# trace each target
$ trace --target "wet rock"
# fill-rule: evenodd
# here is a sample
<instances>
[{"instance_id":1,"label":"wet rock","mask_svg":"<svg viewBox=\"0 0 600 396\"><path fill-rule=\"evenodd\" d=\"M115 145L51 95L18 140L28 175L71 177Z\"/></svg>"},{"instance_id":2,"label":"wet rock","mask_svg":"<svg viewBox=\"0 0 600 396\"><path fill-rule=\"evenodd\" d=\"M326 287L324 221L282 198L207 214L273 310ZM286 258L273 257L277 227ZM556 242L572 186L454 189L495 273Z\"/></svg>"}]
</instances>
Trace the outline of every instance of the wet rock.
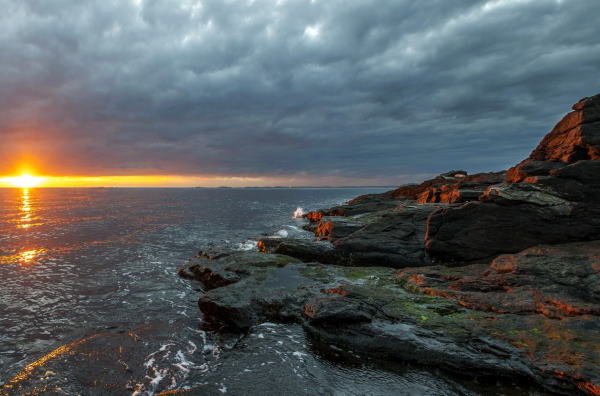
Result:
<instances>
[{"instance_id":1,"label":"wet rock","mask_svg":"<svg viewBox=\"0 0 600 396\"><path fill-rule=\"evenodd\" d=\"M185 278L196 280L203 283L205 290L208 290L229 285L237 282L249 273L248 265L244 264L250 262L253 267L261 267L283 266L290 262L300 261L291 257L276 254L266 255L259 252L242 252L236 251L213 255L201 254L179 269L179 275Z\"/></svg>"},{"instance_id":2,"label":"wet rock","mask_svg":"<svg viewBox=\"0 0 600 396\"><path fill-rule=\"evenodd\" d=\"M444 204L431 204L417 205L405 204L395 210L383 214L375 221L354 232L346 237L334 241L333 246L345 259L339 264L362 266L366 265L385 266L400 268L408 266L420 266L430 264L430 259L424 248L424 239L427 219L431 213L442 207L449 207Z\"/></svg>"},{"instance_id":3,"label":"wet rock","mask_svg":"<svg viewBox=\"0 0 600 396\"><path fill-rule=\"evenodd\" d=\"M465 283L464 295L470 293L511 294L505 287L529 284L524 280L509 280L497 287L484 292L486 282L492 284L496 276L517 276L552 277L560 260L553 264L538 262L531 258L537 253L543 258L546 252L525 251L515 258L516 265L507 264L508 258L500 258L491 266L478 265L458 268L430 267L403 270L397 274L393 269L377 267L347 267L290 261L286 265L253 263L258 256L242 253L234 255L240 266L247 269L236 283L207 291L199 302L206 321L216 328L250 332L252 327L265 321L300 322L314 340L363 353L383 359L416 362L467 375L497 378L526 378L554 392L570 394L578 390L589 393L599 382L597 362L598 352L595 329L599 328L595 319L588 321L588 326L578 325L578 321L558 320L543 314L541 310L522 311L516 304L513 310L485 310L471 304L464 304L467 298L454 298L452 293L459 294L456 284ZM572 246L567 248L561 259L586 262L567 276L572 284L593 274L595 247ZM492 278L475 282L465 282L468 273ZM596 291L591 291L586 298L597 299ZM222 265L216 265L215 271L223 271ZM581 315L594 316L590 311ZM529 282L544 282L532 278ZM578 343L565 340L578 339Z\"/></svg>"},{"instance_id":4,"label":"wet rock","mask_svg":"<svg viewBox=\"0 0 600 396\"><path fill-rule=\"evenodd\" d=\"M456 300L475 309L498 312L505 312L518 314L537 313L553 318L563 319L567 316L590 315L600 316L600 246L600 240L558 245L542 245L530 248L516 254L505 254L494 259L491 264L478 264L450 269L441 265L417 270L407 269L398 273L399 278L405 281L422 292L442 295Z\"/></svg>"},{"instance_id":5,"label":"wet rock","mask_svg":"<svg viewBox=\"0 0 600 396\"><path fill-rule=\"evenodd\" d=\"M318 222L327 216L353 216L389 210L394 208L403 203L406 199L393 199L385 193L383 194L371 194L358 197L350 201L345 205L336 206L329 209L322 209L318 211L311 211L304 215L305 218L311 222Z\"/></svg>"},{"instance_id":6,"label":"wet rock","mask_svg":"<svg viewBox=\"0 0 600 396\"><path fill-rule=\"evenodd\" d=\"M553 244L600 239L600 172L593 176L593 172L599 168L595 161L583 161L552 171L552 176L529 177L527 182L491 186L480 198L480 202L471 202L459 207L438 211L432 214L428 221L426 240L426 248L431 257L449 261L468 261L487 258L498 254L516 252L537 244Z\"/></svg>"},{"instance_id":7,"label":"wet rock","mask_svg":"<svg viewBox=\"0 0 600 396\"><path fill-rule=\"evenodd\" d=\"M550 171L550 175L561 179L574 180L595 188L600 188L600 161L588 160L582 160L558 169Z\"/></svg>"},{"instance_id":8,"label":"wet rock","mask_svg":"<svg viewBox=\"0 0 600 396\"><path fill-rule=\"evenodd\" d=\"M264 252L271 252L289 255L303 260L350 266L363 266L368 265L398 268L427 265L431 263L428 255L424 248L426 224L429 216L438 209L450 207L450 204L417 204L407 201L389 210L362 214L349 217L331 216L322 217L314 231L318 239L326 239L332 243L319 243L303 240L265 238L259 241L259 249Z\"/></svg>"},{"instance_id":9,"label":"wet rock","mask_svg":"<svg viewBox=\"0 0 600 396\"><path fill-rule=\"evenodd\" d=\"M298 259L305 262L316 261L323 263L334 263L339 261L338 255L330 244L326 242L313 241L306 239L282 238L269 237L258 240L258 250L265 253L274 253L287 255Z\"/></svg>"},{"instance_id":10,"label":"wet rock","mask_svg":"<svg viewBox=\"0 0 600 396\"><path fill-rule=\"evenodd\" d=\"M428 253L439 262L451 263L485 259L501 253L517 252L531 246L542 243L554 244L575 241L600 239L600 208L579 205L563 204L549 200L539 204L509 200L507 202L472 202L460 207L441 210L433 213L429 219L425 245Z\"/></svg>"},{"instance_id":11,"label":"wet rock","mask_svg":"<svg viewBox=\"0 0 600 396\"><path fill-rule=\"evenodd\" d=\"M330 241L334 241L346 237L364 227L368 222L359 218L352 217L330 216L326 216L319 221L314 232L318 239L322 240L326 239Z\"/></svg>"},{"instance_id":12,"label":"wet rock","mask_svg":"<svg viewBox=\"0 0 600 396\"><path fill-rule=\"evenodd\" d=\"M397 272L398 280L408 288L427 295L444 297L470 309L493 313L497 324L505 323L507 327L497 331L500 338L512 338L512 344L525 351L542 367L550 365L555 374L568 373L571 382L584 392L598 394L600 382L600 348L598 342L600 334L600 240L551 246L545 245L529 248L519 253L499 256L489 265L482 264L453 268L439 266L416 269L407 269ZM506 332L513 332L515 338ZM492 327L491 322L484 325Z\"/></svg>"}]
</instances>

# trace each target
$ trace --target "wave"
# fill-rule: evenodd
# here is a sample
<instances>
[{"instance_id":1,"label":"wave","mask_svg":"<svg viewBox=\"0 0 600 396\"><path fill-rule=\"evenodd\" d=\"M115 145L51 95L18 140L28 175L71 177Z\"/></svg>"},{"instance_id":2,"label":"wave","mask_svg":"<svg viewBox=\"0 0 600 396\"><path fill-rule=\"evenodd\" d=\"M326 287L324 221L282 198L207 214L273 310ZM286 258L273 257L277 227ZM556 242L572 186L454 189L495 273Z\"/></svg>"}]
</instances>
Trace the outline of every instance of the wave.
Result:
<instances>
[{"instance_id":1,"label":"wave","mask_svg":"<svg viewBox=\"0 0 600 396\"><path fill-rule=\"evenodd\" d=\"M302 218L305 213L303 208L298 206L293 215L293 218Z\"/></svg>"}]
</instances>

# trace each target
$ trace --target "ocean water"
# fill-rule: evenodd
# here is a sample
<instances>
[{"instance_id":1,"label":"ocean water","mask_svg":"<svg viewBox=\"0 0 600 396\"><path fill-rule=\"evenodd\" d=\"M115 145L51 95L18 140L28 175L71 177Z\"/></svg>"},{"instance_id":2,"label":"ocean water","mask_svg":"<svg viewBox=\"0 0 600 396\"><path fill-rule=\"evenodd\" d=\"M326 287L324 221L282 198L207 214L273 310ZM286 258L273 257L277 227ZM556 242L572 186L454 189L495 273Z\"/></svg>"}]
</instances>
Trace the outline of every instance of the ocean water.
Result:
<instances>
[{"instance_id":1,"label":"ocean water","mask_svg":"<svg viewBox=\"0 0 600 396\"><path fill-rule=\"evenodd\" d=\"M317 347L307 340L300 326L264 323L247 337L219 338L203 332L197 302L201 292L200 284L177 277L177 269L201 249L253 249L256 239L264 235L308 236L301 228L301 220L291 218L297 207L311 209L332 206L361 194L384 191L375 189L1 189L0 194L0 395L41 394L87 395L232 394L290 395L483 394L479 385L451 378L434 370L407 365L383 366L347 351ZM514 389L508 391L499 393L522 394Z\"/></svg>"}]
</instances>

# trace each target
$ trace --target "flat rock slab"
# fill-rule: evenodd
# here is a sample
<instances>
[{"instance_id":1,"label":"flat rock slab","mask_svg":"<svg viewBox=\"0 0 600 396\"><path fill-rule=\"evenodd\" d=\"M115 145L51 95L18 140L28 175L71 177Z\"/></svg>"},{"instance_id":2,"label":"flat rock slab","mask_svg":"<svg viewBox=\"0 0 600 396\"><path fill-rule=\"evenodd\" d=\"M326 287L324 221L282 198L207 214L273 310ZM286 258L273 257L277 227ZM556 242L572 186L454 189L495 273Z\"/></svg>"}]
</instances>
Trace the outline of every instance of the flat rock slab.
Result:
<instances>
[{"instance_id":1,"label":"flat rock slab","mask_svg":"<svg viewBox=\"0 0 600 396\"><path fill-rule=\"evenodd\" d=\"M227 278L224 273L234 271L239 278L236 282L209 290L200 298L199 305L207 324L214 329L248 332L259 323L272 321L301 323L314 340L347 348L383 359L416 362L475 377L526 378L551 391L566 394L577 392L597 394L600 384L598 349L600 342L594 319L581 326L534 312L528 314L475 309L443 294L427 293L390 268L374 267L351 267L306 263L279 255L274 259L260 259L255 252L236 252L197 264L203 268L196 271L206 274L213 270ZM441 284L440 291L453 280L460 278L460 268L445 268L449 272L432 273L429 282ZM223 265L224 261L236 264L230 268ZM406 269L418 275L420 269Z\"/></svg>"}]
</instances>

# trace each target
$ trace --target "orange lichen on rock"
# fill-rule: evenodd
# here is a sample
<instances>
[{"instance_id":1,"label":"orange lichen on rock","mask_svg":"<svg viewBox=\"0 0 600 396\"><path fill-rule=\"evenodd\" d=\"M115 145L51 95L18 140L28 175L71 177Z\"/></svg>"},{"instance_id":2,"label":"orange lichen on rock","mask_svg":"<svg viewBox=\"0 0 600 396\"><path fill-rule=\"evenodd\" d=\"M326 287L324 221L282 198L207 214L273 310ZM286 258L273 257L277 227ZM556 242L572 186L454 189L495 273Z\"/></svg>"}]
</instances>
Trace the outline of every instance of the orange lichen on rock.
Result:
<instances>
[{"instance_id":1,"label":"orange lichen on rock","mask_svg":"<svg viewBox=\"0 0 600 396\"><path fill-rule=\"evenodd\" d=\"M532 152L529 157L508 171L506 175L506 180L511 183L522 182L538 182L531 176L548 174L552 169L582 160L600 160L600 146L598 138L598 124L600 120L600 101L597 96L592 98L583 98L573 106L574 111L569 113L547 134L536 148Z\"/></svg>"},{"instance_id":2,"label":"orange lichen on rock","mask_svg":"<svg viewBox=\"0 0 600 396\"><path fill-rule=\"evenodd\" d=\"M600 385L594 384L590 382L587 382L583 381L578 383L578 387L582 390L591 394L591 395L595 395L600 396Z\"/></svg>"},{"instance_id":3,"label":"orange lichen on rock","mask_svg":"<svg viewBox=\"0 0 600 396\"><path fill-rule=\"evenodd\" d=\"M316 300L313 300L312 303L308 303L304 304L304 313L307 317L312 318L314 318L316 313L316 309L314 304L316 303Z\"/></svg>"},{"instance_id":4,"label":"orange lichen on rock","mask_svg":"<svg viewBox=\"0 0 600 396\"><path fill-rule=\"evenodd\" d=\"M327 239L330 239L334 227L334 223L330 221L319 221L315 234L319 240Z\"/></svg>"},{"instance_id":5,"label":"orange lichen on rock","mask_svg":"<svg viewBox=\"0 0 600 396\"><path fill-rule=\"evenodd\" d=\"M418 274L414 274L408 279L408 283L415 285L419 287L425 286L427 282L425 277L422 275Z\"/></svg>"},{"instance_id":6,"label":"orange lichen on rock","mask_svg":"<svg viewBox=\"0 0 600 396\"><path fill-rule=\"evenodd\" d=\"M304 216L306 219L312 222L318 222L324 217L324 213L312 211L307 213Z\"/></svg>"},{"instance_id":7,"label":"orange lichen on rock","mask_svg":"<svg viewBox=\"0 0 600 396\"><path fill-rule=\"evenodd\" d=\"M348 291L342 286L337 286L339 287L328 289L322 289L322 293L323 292L327 294L337 294L342 296L346 296L348 293Z\"/></svg>"}]
</instances>

